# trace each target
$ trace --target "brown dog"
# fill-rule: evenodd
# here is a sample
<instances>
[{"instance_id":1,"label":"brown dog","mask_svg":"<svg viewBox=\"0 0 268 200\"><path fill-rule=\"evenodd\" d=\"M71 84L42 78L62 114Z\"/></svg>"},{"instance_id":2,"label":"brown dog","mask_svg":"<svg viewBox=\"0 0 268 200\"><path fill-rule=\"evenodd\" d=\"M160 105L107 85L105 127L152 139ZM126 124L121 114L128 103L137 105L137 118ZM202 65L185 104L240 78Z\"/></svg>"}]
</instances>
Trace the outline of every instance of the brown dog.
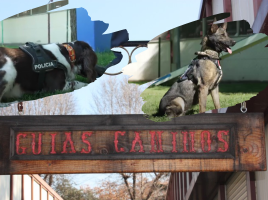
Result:
<instances>
[{"instance_id":1,"label":"brown dog","mask_svg":"<svg viewBox=\"0 0 268 200\"><path fill-rule=\"evenodd\" d=\"M214 24L211 26L209 34L203 38L201 52L195 52L198 56L197 59L193 60L186 71L183 76L184 80L180 79L172 85L168 91L163 97L160 102L158 113L153 116L162 116L166 114L169 118L175 117L183 115L194 105L199 104L199 112L201 113L206 111L206 107L207 97L211 93L216 110L220 108L219 93L218 85L220 81L222 76L222 72L221 68L219 64L219 54L223 51L227 52L231 54L232 52L230 46L234 46L236 42L229 38L226 31L227 23L224 23L223 27L218 27L218 25Z\"/></svg>"}]
</instances>

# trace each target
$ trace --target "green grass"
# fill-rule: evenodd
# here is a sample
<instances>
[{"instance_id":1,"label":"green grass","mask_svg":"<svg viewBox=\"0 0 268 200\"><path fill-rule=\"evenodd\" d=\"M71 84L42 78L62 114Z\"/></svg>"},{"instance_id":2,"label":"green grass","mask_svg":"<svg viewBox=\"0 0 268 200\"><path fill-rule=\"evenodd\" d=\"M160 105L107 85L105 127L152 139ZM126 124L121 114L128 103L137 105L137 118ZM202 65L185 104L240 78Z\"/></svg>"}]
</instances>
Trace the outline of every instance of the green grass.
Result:
<instances>
[{"instance_id":1,"label":"green grass","mask_svg":"<svg viewBox=\"0 0 268 200\"><path fill-rule=\"evenodd\" d=\"M259 92L263 90L268 84L263 82L253 82L249 83L220 83L220 103L222 108L232 106L247 100L254 96ZM143 112L147 114L149 119L159 122L164 121L168 121L168 117L153 117L152 114L156 113L158 109L159 103L164 94L165 94L171 86L155 86L147 89L141 95L146 102L142 108ZM207 110L215 109L211 96L209 94L207 104ZM199 111L199 106L195 105L192 109L187 112L187 114L197 114Z\"/></svg>"},{"instance_id":2,"label":"green grass","mask_svg":"<svg viewBox=\"0 0 268 200\"><path fill-rule=\"evenodd\" d=\"M10 46L6 45L2 46L1 44L1 47L12 48L18 48L20 46Z\"/></svg>"},{"instance_id":3,"label":"green grass","mask_svg":"<svg viewBox=\"0 0 268 200\"><path fill-rule=\"evenodd\" d=\"M3 103L7 103L17 101L21 102L22 101L29 101L38 99L43 98L49 96L60 94L69 93L67 92L72 92L72 90L68 91L64 91L63 93L63 91L47 92L38 92L31 94L25 94L20 98L13 98L3 99L2 101Z\"/></svg>"},{"instance_id":4,"label":"green grass","mask_svg":"<svg viewBox=\"0 0 268 200\"><path fill-rule=\"evenodd\" d=\"M99 52L96 53L98 58L98 60L97 65L102 66L107 66L114 58L115 60L115 57L112 51L106 51L108 52L103 52L99 53Z\"/></svg>"},{"instance_id":5,"label":"green grass","mask_svg":"<svg viewBox=\"0 0 268 200\"><path fill-rule=\"evenodd\" d=\"M149 82L151 81L128 81L129 84L134 84L141 85Z\"/></svg>"}]
</instances>

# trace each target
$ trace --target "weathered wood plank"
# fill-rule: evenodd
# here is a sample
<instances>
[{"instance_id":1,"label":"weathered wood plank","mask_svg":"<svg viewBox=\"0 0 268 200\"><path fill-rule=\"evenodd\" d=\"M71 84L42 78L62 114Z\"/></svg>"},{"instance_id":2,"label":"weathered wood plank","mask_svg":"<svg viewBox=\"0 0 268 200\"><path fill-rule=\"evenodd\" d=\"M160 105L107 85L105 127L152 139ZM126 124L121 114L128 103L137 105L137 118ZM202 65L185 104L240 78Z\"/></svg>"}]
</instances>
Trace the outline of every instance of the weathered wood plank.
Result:
<instances>
[{"instance_id":1,"label":"weathered wood plank","mask_svg":"<svg viewBox=\"0 0 268 200\"><path fill-rule=\"evenodd\" d=\"M243 114L236 114L203 114L176 118L168 122L155 123L145 118L141 115L71 116L26 116L0 117L0 174L48 173L101 173L124 172L140 172L167 171L171 172L186 171L233 171L246 170L251 171L266 170L266 161L264 137L263 113Z\"/></svg>"}]
</instances>

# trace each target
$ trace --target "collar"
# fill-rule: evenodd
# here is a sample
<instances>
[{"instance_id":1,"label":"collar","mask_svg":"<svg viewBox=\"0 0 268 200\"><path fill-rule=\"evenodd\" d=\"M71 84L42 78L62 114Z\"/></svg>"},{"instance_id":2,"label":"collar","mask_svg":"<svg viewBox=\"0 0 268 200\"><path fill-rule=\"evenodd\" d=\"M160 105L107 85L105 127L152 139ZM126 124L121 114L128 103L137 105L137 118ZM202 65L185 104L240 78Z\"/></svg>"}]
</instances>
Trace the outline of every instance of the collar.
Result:
<instances>
[{"instance_id":1,"label":"collar","mask_svg":"<svg viewBox=\"0 0 268 200\"><path fill-rule=\"evenodd\" d=\"M201 56L206 56L213 59L217 60L221 59L219 57L219 53L217 51L209 49L205 49L207 50L199 51L195 52L196 55Z\"/></svg>"},{"instance_id":2,"label":"collar","mask_svg":"<svg viewBox=\"0 0 268 200\"><path fill-rule=\"evenodd\" d=\"M73 47L72 47L68 44L63 44L63 47L64 45L67 50L69 54L69 58L72 63L76 61L75 51L74 51Z\"/></svg>"}]
</instances>

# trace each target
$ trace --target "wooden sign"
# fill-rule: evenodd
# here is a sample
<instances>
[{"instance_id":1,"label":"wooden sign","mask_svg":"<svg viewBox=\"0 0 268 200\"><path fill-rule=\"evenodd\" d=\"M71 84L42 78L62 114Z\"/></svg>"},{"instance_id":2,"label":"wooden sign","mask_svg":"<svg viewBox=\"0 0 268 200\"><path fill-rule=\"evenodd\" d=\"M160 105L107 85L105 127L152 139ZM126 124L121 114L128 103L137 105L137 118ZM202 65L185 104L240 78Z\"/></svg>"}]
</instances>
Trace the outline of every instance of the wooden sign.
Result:
<instances>
[{"instance_id":1,"label":"wooden sign","mask_svg":"<svg viewBox=\"0 0 268 200\"><path fill-rule=\"evenodd\" d=\"M140 130L102 131L94 131L90 130L80 131L44 131L39 129L38 131L24 131L28 128L21 128L12 130L11 137L11 154L10 159L15 160L95 160L100 159L104 160L111 159L143 159L180 158L232 158L235 156L234 152L233 137L234 127L230 126L224 126L212 127L208 130L191 129L191 127L187 127L175 126L171 126L169 130L165 129Z\"/></svg>"},{"instance_id":2,"label":"wooden sign","mask_svg":"<svg viewBox=\"0 0 268 200\"><path fill-rule=\"evenodd\" d=\"M266 169L263 114L239 114L203 114L176 118L171 121L158 123L148 120L141 115L77 116L34 116L0 117L0 174L43 173L87 173L120 172L187 171L231 171L246 170L253 171Z\"/></svg>"}]
</instances>

